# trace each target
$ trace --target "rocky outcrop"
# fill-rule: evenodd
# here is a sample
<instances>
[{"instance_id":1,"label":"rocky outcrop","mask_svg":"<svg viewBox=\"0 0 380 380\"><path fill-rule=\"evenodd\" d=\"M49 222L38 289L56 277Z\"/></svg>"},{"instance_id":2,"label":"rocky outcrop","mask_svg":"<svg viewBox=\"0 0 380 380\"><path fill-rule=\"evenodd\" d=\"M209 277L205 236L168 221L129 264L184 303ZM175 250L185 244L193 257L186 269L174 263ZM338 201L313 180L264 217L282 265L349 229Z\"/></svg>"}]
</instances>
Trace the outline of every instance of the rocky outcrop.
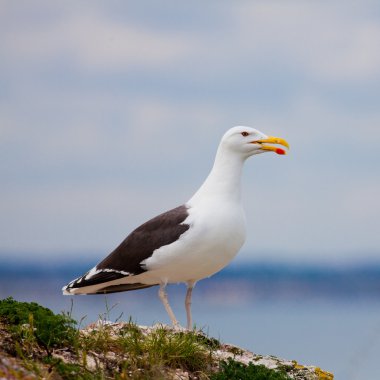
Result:
<instances>
[{"instance_id":1,"label":"rocky outcrop","mask_svg":"<svg viewBox=\"0 0 380 380\"><path fill-rule=\"evenodd\" d=\"M258 366L262 365L272 370L281 371L291 379L298 380L333 380L332 374L314 366L302 365L293 360L286 360L271 356L259 355L230 344L224 344L200 332L189 332L185 330L174 329L166 325L144 326L139 326L129 323L114 323L101 321L78 331L77 348L67 347L54 348L46 354L42 348L34 344L32 337L26 337L30 340L26 342L21 341L17 342L12 341L12 335L6 325L0 323L0 379L38 379L49 378L59 380L74 379L77 371L79 378L91 378L92 374L96 377L102 374L102 378L113 379L116 375L120 378L140 379L145 378L183 380L208 379L212 378L212 374L217 373L221 362L231 359L248 366L250 362ZM208 370L200 370L189 361L164 366L165 360L161 361L157 369L151 370L158 362L154 361L150 355L155 355L155 350L161 350L153 345L161 340L166 344L174 339L180 345L183 338L185 344L199 350L207 361L202 368ZM134 339L137 347L132 353L129 348L119 349L123 345L132 344ZM82 377L84 372L91 377ZM191 335L191 343L187 340ZM26 348L21 345L28 344ZM194 355L199 354L194 350ZM150 368L145 362L149 362Z\"/></svg>"},{"instance_id":2,"label":"rocky outcrop","mask_svg":"<svg viewBox=\"0 0 380 380\"><path fill-rule=\"evenodd\" d=\"M269 369L278 370L282 370L286 372L290 378L297 380L334 380L333 374L322 369L316 366L306 365L299 364L296 360L287 360L272 356L256 354L232 344L225 344L218 342L215 348L212 352L215 367L217 367L219 362L230 358L246 365L250 363L257 365L263 365ZM165 328L169 331L176 333L180 333L186 330L176 330L166 325L158 324L152 327L146 326L138 326L140 330L144 335L148 335L157 329ZM121 330L125 327L125 323L112 323L108 322L107 325L110 329L112 335L117 336ZM178 369L172 374L174 379L185 380L194 378L188 372ZM105 322L99 322L89 326L83 330L84 335L103 327ZM199 336L211 341L213 340L201 332L198 332ZM92 357L91 361L94 365L96 359ZM109 356L112 357L112 352L109 352Z\"/></svg>"}]
</instances>

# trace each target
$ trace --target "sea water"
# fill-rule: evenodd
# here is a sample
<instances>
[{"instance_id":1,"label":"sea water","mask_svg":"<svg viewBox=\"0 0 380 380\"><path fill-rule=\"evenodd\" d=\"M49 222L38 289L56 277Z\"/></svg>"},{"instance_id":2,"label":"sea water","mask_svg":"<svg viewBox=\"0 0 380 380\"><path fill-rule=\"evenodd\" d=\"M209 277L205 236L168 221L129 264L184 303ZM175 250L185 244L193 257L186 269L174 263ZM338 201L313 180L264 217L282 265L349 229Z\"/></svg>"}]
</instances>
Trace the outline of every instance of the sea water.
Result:
<instances>
[{"instance_id":1,"label":"sea water","mask_svg":"<svg viewBox=\"0 0 380 380\"><path fill-rule=\"evenodd\" d=\"M298 291L275 294L248 291L244 283L231 287L231 280L225 282L221 277L198 283L193 293L193 318L197 327L223 342L230 343L263 355L273 355L286 359L295 360L301 364L318 366L323 369L334 373L336 380L380 380L380 366L377 361L380 356L380 299L373 298L333 296L327 292L311 296ZM157 296L157 287L136 291L108 295L74 296L62 296L61 287L72 278L57 277L25 276L0 277L0 298L11 296L20 301L34 301L52 309L56 313L63 311L68 312L84 326L100 318L113 320L133 321L142 325L149 325L160 322L169 323L169 319ZM171 304L180 322L186 325L184 305L185 286L181 285L172 285L167 287Z\"/></svg>"}]
</instances>

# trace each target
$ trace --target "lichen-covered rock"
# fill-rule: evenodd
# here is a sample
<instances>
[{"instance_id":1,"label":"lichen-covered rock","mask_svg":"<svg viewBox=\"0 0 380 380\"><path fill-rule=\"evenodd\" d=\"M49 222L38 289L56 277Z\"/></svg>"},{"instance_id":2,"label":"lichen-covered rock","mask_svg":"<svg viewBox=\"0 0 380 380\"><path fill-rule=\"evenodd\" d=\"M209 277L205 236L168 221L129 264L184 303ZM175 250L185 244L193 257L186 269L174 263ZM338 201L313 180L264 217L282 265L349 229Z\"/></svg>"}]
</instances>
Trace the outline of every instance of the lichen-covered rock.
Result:
<instances>
[{"instance_id":1,"label":"lichen-covered rock","mask_svg":"<svg viewBox=\"0 0 380 380\"><path fill-rule=\"evenodd\" d=\"M6 320L0 321L0 380L5 379L16 380L20 379L31 380L48 377L57 380L63 380L77 378L124 378L135 379L148 378L152 379L199 380L212 379L215 374L221 374L221 364L233 360L249 367L250 363L286 374L292 380L333 380L333 375L314 366L301 365L293 360L286 360L271 356L259 355L230 344L224 344L200 331L189 331L159 324L152 326L138 326L132 323L114 323L103 321L96 322L73 334L73 345L58 345L50 350L44 349L34 337L33 330L28 329L28 335L15 335Z\"/></svg>"},{"instance_id":2,"label":"lichen-covered rock","mask_svg":"<svg viewBox=\"0 0 380 380\"><path fill-rule=\"evenodd\" d=\"M263 365L270 369L285 371L289 377L295 380L333 380L335 376L331 373L323 370L318 367L309 365L302 365L294 360L287 360L272 356L266 356L260 355L230 344L225 344L218 342L218 348L213 349L213 359L216 364L223 360L228 360L229 358L247 365L251 362L256 365ZM92 324L82 331L84 334L88 334L104 326L110 327L112 335L116 337L126 324L124 323L115 323L100 321L96 323ZM157 329L165 328L169 331L182 332L187 330L174 329L170 326L159 324L152 326L138 326L140 330L144 335L148 335ZM189 379L189 373L178 370L173 373L173 379ZM198 334L206 339L211 339L199 331Z\"/></svg>"},{"instance_id":3,"label":"lichen-covered rock","mask_svg":"<svg viewBox=\"0 0 380 380\"><path fill-rule=\"evenodd\" d=\"M267 356L259 355L230 344L222 344L220 348L214 352L215 358L218 360L224 360L231 358L242 363L247 365L251 362L257 365L264 365L266 368L283 370L292 378L296 380L333 380L334 376L330 373L322 370L318 367L312 366L300 365L296 360L286 360L273 356Z\"/></svg>"}]
</instances>

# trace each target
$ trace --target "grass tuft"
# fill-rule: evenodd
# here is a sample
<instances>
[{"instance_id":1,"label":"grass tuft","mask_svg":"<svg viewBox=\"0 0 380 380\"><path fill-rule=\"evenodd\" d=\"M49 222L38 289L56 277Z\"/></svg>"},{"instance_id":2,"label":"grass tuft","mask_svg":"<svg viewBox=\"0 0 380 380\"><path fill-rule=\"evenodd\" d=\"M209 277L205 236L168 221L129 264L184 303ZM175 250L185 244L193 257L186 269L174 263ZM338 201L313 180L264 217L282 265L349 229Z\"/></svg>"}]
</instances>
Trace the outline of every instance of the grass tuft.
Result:
<instances>
[{"instance_id":1,"label":"grass tuft","mask_svg":"<svg viewBox=\"0 0 380 380\"><path fill-rule=\"evenodd\" d=\"M135 349L135 353L144 353L141 358L139 365L146 364L150 367L163 367L176 368L178 367L191 372L198 371L203 371L207 369L207 365L211 354L205 345L201 344L198 340L197 335L191 332L187 333L177 333L162 327L158 327L145 336L140 336L140 339L132 338L132 346L130 346L130 341L128 336L123 338L123 342L129 352Z\"/></svg>"},{"instance_id":2,"label":"grass tuft","mask_svg":"<svg viewBox=\"0 0 380 380\"><path fill-rule=\"evenodd\" d=\"M230 358L226 361L222 361L220 364L220 371L210 376L210 380L292 380L285 372L272 369L270 369L262 365L254 365L251 363L245 365Z\"/></svg>"},{"instance_id":3,"label":"grass tuft","mask_svg":"<svg viewBox=\"0 0 380 380\"><path fill-rule=\"evenodd\" d=\"M52 348L62 347L73 344L77 333L76 327L76 322L68 316L64 315L56 315L49 309L41 306L36 303L19 302L10 297L0 301L0 320L5 321L9 327L10 331L15 338L22 341L25 346L32 347L36 344L45 349L49 356Z\"/></svg>"}]
</instances>

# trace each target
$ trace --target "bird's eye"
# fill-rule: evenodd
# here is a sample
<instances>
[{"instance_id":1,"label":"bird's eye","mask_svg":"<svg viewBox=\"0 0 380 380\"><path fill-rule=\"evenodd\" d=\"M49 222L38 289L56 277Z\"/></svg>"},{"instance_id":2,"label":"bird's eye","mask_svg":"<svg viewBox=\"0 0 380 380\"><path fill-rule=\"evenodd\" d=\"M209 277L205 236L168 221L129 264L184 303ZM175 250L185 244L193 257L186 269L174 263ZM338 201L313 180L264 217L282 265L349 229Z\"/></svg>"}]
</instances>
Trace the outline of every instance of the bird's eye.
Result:
<instances>
[{"instance_id":1,"label":"bird's eye","mask_svg":"<svg viewBox=\"0 0 380 380\"><path fill-rule=\"evenodd\" d=\"M240 133L242 134L241 135L245 137L246 137L250 134L248 132L244 131Z\"/></svg>"}]
</instances>

